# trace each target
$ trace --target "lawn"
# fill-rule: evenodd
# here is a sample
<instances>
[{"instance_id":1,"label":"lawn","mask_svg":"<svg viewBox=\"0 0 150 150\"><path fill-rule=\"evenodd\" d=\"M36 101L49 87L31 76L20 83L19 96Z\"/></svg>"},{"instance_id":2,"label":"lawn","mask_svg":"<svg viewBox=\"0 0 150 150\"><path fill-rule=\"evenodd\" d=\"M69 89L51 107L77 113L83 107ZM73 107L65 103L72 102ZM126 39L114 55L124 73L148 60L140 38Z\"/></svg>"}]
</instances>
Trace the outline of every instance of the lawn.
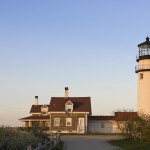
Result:
<instances>
[{"instance_id":1,"label":"lawn","mask_svg":"<svg viewBox=\"0 0 150 150\"><path fill-rule=\"evenodd\" d=\"M110 144L121 147L122 148L125 150L150 150L150 142L140 142L129 140L121 139L123 140L115 140L109 141Z\"/></svg>"}]
</instances>

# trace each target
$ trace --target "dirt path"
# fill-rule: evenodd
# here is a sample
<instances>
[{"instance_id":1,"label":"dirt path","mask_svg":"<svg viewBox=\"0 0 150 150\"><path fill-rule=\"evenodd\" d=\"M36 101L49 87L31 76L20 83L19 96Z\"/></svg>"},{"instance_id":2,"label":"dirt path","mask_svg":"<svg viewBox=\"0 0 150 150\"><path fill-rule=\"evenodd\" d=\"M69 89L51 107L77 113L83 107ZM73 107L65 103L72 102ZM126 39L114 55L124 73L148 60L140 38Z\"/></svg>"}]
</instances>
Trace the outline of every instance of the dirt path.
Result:
<instances>
[{"instance_id":1,"label":"dirt path","mask_svg":"<svg viewBox=\"0 0 150 150\"><path fill-rule=\"evenodd\" d=\"M122 138L120 136L108 135L104 135L88 136L81 136L77 135L71 136L67 135L69 136L62 136L61 138L62 140L65 144L65 150L121 150L120 148L110 145L107 141L114 139L118 139Z\"/></svg>"}]
</instances>

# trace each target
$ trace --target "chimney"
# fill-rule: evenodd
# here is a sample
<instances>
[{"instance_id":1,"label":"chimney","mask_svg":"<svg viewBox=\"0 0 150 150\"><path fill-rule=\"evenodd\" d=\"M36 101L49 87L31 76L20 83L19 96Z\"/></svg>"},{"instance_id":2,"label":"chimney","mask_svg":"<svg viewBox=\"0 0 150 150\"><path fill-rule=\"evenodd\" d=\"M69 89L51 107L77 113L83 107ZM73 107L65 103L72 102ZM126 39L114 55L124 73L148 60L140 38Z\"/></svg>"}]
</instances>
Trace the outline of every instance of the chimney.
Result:
<instances>
[{"instance_id":1,"label":"chimney","mask_svg":"<svg viewBox=\"0 0 150 150\"><path fill-rule=\"evenodd\" d=\"M68 87L65 87L65 98L68 98Z\"/></svg>"},{"instance_id":2,"label":"chimney","mask_svg":"<svg viewBox=\"0 0 150 150\"><path fill-rule=\"evenodd\" d=\"M38 103L38 96L35 96L35 104L37 107Z\"/></svg>"}]
</instances>

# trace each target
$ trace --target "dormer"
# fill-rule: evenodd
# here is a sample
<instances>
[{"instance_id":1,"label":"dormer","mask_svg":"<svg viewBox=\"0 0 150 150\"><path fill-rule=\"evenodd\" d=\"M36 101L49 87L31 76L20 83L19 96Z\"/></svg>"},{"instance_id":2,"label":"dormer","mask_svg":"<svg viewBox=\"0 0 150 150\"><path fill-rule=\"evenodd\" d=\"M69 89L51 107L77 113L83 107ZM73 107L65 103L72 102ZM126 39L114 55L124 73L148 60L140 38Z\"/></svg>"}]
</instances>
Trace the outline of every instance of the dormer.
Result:
<instances>
[{"instance_id":1,"label":"dormer","mask_svg":"<svg viewBox=\"0 0 150 150\"><path fill-rule=\"evenodd\" d=\"M69 99L68 101L65 105L65 109L67 113L72 113L73 109L73 104Z\"/></svg>"},{"instance_id":2,"label":"dormer","mask_svg":"<svg viewBox=\"0 0 150 150\"><path fill-rule=\"evenodd\" d=\"M47 115L48 111L48 106L47 105L43 105L41 108L41 111L43 115Z\"/></svg>"}]
</instances>

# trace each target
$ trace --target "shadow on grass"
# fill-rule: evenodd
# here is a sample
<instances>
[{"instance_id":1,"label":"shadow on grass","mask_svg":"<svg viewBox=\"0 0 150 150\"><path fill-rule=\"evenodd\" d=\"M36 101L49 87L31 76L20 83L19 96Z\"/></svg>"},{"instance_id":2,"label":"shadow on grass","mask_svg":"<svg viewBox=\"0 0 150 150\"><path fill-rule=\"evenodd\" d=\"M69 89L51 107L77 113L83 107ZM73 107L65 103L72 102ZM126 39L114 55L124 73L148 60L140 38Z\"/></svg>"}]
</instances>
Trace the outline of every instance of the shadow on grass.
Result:
<instances>
[{"instance_id":1,"label":"shadow on grass","mask_svg":"<svg viewBox=\"0 0 150 150\"><path fill-rule=\"evenodd\" d=\"M122 140L112 140L108 142L112 145L114 145L124 149L125 150L150 150L150 142L136 141L129 140L125 139L120 139Z\"/></svg>"}]
</instances>

